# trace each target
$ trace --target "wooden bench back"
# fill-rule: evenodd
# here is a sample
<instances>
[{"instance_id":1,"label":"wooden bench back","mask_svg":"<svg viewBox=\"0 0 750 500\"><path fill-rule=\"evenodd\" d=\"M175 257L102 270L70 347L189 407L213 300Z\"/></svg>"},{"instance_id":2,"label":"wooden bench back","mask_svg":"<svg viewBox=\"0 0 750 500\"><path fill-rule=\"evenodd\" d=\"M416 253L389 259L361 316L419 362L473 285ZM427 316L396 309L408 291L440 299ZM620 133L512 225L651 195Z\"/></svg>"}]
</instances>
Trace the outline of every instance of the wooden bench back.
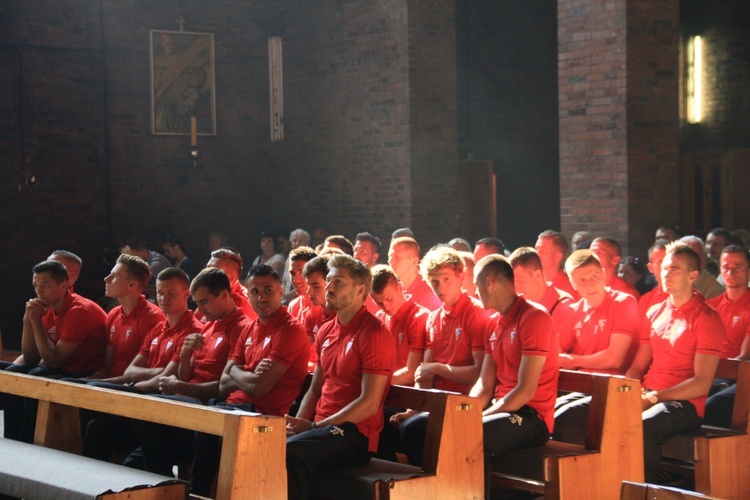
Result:
<instances>
[{"instance_id":1,"label":"wooden bench back","mask_svg":"<svg viewBox=\"0 0 750 500\"><path fill-rule=\"evenodd\" d=\"M588 421L585 448L599 453L580 456L565 456L552 458L548 465L549 476L556 483L549 488L552 498L616 498L620 484L625 479L642 482L644 476L643 453L643 436L641 416L641 385L639 381L622 377L560 370L559 390L589 393L592 397Z\"/></svg>"},{"instance_id":2,"label":"wooden bench back","mask_svg":"<svg viewBox=\"0 0 750 500\"><path fill-rule=\"evenodd\" d=\"M414 498L415 494L424 496L427 492L434 492L429 496L449 498L481 498L484 490L484 464L482 417L482 410L477 399L460 394L434 390L416 389L412 387L391 386L385 403L390 406L431 412L428 423L422 468L424 473L436 475L421 485L404 483L395 483L390 492L390 498Z\"/></svg>"},{"instance_id":3,"label":"wooden bench back","mask_svg":"<svg viewBox=\"0 0 750 500\"><path fill-rule=\"evenodd\" d=\"M717 368L716 377L734 380L737 382L732 418L732 429L743 431L750 435L750 362L737 359L721 359Z\"/></svg>"},{"instance_id":4,"label":"wooden bench back","mask_svg":"<svg viewBox=\"0 0 750 500\"><path fill-rule=\"evenodd\" d=\"M35 435L35 444L80 454L81 442L79 412L80 408L223 436L222 452L218 481L217 498L273 498L286 490L285 444L286 436L284 418L223 410L108 389L8 372L0 371L0 392L32 398L40 400Z\"/></svg>"}]
</instances>

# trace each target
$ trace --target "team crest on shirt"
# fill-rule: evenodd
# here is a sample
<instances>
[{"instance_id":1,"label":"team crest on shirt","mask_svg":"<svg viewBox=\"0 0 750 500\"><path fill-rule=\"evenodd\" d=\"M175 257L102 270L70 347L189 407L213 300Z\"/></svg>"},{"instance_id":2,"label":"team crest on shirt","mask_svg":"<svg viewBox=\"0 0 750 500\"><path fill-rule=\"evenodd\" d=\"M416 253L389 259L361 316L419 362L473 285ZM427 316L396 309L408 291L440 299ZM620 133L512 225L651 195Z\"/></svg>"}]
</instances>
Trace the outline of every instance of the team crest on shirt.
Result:
<instances>
[{"instance_id":1,"label":"team crest on shirt","mask_svg":"<svg viewBox=\"0 0 750 500\"><path fill-rule=\"evenodd\" d=\"M318 324L317 326L316 324L313 329L313 333L317 333L319 328Z\"/></svg>"},{"instance_id":2,"label":"team crest on shirt","mask_svg":"<svg viewBox=\"0 0 750 500\"><path fill-rule=\"evenodd\" d=\"M131 329L128 329L126 332L126 340L128 340L130 335L131 335Z\"/></svg>"},{"instance_id":3,"label":"team crest on shirt","mask_svg":"<svg viewBox=\"0 0 750 500\"><path fill-rule=\"evenodd\" d=\"M348 354L351 348L353 343L353 339L352 339L348 341L345 351L345 354Z\"/></svg>"},{"instance_id":4,"label":"team crest on shirt","mask_svg":"<svg viewBox=\"0 0 750 500\"><path fill-rule=\"evenodd\" d=\"M491 350L494 350L497 339L497 335L495 331L493 331L489 339Z\"/></svg>"},{"instance_id":5,"label":"team crest on shirt","mask_svg":"<svg viewBox=\"0 0 750 500\"><path fill-rule=\"evenodd\" d=\"M574 327L576 337L580 337L581 336L582 322L580 321L578 321Z\"/></svg>"},{"instance_id":6,"label":"team crest on shirt","mask_svg":"<svg viewBox=\"0 0 750 500\"><path fill-rule=\"evenodd\" d=\"M153 340L152 338L151 346L152 348L157 346L158 344L158 338L154 338Z\"/></svg>"},{"instance_id":7,"label":"team crest on shirt","mask_svg":"<svg viewBox=\"0 0 750 500\"><path fill-rule=\"evenodd\" d=\"M263 345L263 349L264 348L268 345L271 340L271 337L269 336L267 337L265 337Z\"/></svg>"},{"instance_id":8,"label":"team crest on shirt","mask_svg":"<svg viewBox=\"0 0 750 500\"><path fill-rule=\"evenodd\" d=\"M651 336L658 336L668 341L673 347L682 335L686 331L688 326L687 321L683 318L677 318L667 322L665 326L663 322L656 321L653 326L651 333Z\"/></svg>"},{"instance_id":9,"label":"team crest on shirt","mask_svg":"<svg viewBox=\"0 0 750 500\"><path fill-rule=\"evenodd\" d=\"M171 348L173 344L173 341L171 340L169 340L166 347L166 351L169 351Z\"/></svg>"},{"instance_id":10,"label":"team crest on shirt","mask_svg":"<svg viewBox=\"0 0 750 500\"><path fill-rule=\"evenodd\" d=\"M57 342L58 339L56 327L54 324L47 333L50 338L53 342Z\"/></svg>"},{"instance_id":11,"label":"team crest on shirt","mask_svg":"<svg viewBox=\"0 0 750 500\"><path fill-rule=\"evenodd\" d=\"M455 331L455 336L457 340L460 336L462 332L462 328L461 327L457 327Z\"/></svg>"},{"instance_id":12,"label":"team crest on shirt","mask_svg":"<svg viewBox=\"0 0 750 500\"><path fill-rule=\"evenodd\" d=\"M112 325L110 331L110 333L114 333L116 330L116 329L115 325Z\"/></svg>"},{"instance_id":13,"label":"team crest on shirt","mask_svg":"<svg viewBox=\"0 0 750 500\"><path fill-rule=\"evenodd\" d=\"M401 345L405 337L405 333L402 332L398 334L398 344Z\"/></svg>"},{"instance_id":14,"label":"team crest on shirt","mask_svg":"<svg viewBox=\"0 0 750 500\"><path fill-rule=\"evenodd\" d=\"M513 345L517 334L516 329L513 329L510 333L510 344Z\"/></svg>"},{"instance_id":15,"label":"team crest on shirt","mask_svg":"<svg viewBox=\"0 0 750 500\"><path fill-rule=\"evenodd\" d=\"M737 323L740 321L740 316L733 316L732 321L733 326L738 324Z\"/></svg>"},{"instance_id":16,"label":"team crest on shirt","mask_svg":"<svg viewBox=\"0 0 750 500\"><path fill-rule=\"evenodd\" d=\"M595 332L595 333L598 331L603 331L606 325L606 319L600 319L598 322L598 328Z\"/></svg>"},{"instance_id":17,"label":"team crest on shirt","mask_svg":"<svg viewBox=\"0 0 750 500\"><path fill-rule=\"evenodd\" d=\"M214 347L214 349L218 348L219 345L224 339L223 335L217 338Z\"/></svg>"},{"instance_id":18,"label":"team crest on shirt","mask_svg":"<svg viewBox=\"0 0 750 500\"><path fill-rule=\"evenodd\" d=\"M329 343L330 343L328 338L326 338L321 346L321 352L326 349L329 345Z\"/></svg>"}]
</instances>

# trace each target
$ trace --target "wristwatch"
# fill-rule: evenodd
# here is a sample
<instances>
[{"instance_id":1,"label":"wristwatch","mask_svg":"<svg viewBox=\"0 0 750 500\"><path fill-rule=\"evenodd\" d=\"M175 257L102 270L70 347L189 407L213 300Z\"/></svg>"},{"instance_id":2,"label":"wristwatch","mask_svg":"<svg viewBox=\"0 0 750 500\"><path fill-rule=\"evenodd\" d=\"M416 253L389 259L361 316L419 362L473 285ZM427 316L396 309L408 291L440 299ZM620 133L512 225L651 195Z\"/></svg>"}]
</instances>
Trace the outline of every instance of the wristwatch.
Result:
<instances>
[{"instance_id":1,"label":"wristwatch","mask_svg":"<svg viewBox=\"0 0 750 500\"><path fill-rule=\"evenodd\" d=\"M651 403L653 405L657 404L659 401L659 399L656 391L652 391L645 394L645 399Z\"/></svg>"}]
</instances>

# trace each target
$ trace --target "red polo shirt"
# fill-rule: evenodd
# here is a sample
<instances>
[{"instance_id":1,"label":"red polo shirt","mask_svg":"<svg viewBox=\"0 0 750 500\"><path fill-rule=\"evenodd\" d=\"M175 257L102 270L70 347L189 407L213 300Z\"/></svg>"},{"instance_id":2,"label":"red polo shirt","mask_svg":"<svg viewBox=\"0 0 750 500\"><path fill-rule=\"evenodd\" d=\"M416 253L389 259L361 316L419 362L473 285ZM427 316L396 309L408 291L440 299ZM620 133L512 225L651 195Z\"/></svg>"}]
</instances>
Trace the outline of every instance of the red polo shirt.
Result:
<instances>
[{"instance_id":1,"label":"red polo shirt","mask_svg":"<svg viewBox=\"0 0 750 500\"><path fill-rule=\"evenodd\" d=\"M418 353L422 359L426 343L426 322L430 311L410 299L392 316L387 315L384 311L380 310L376 316L384 322L396 341L397 358L396 363L396 370L403 368L407 365L407 360L409 352Z\"/></svg>"},{"instance_id":2,"label":"red polo shirt","mask_svg":"<svg viewBox=\"0 0 750 500\"><path fill-rule=\"evenodd\" d=\"M338 412L361 395L362 374L386 375L387 379L386 387L390 386L396 358L394 341L391 334L382 322L367 311L363 306L347 325L342 325L337 318L324 324L318 333L316 341L316 348L324 379L320 398L317 403L315 421L320 421ZM375 452L378 446L379 434L383 426L383 404L388 393L385 389L377 413L359 422L355 422L359 431L369 439L369 451Z\"/></svg>"},{"instance_id":3,"label":"red polo shirt","mask_svg":"<svg viewBox=\"0 0 750 500\"><path fill-rule=\"evenodd\" d=\"M51 307L42 318L42 324L53 346L60 342L68 343L78 346L76 350L61 367L62 370L73 373L81 373L94 372L103 366L106 341L105 332L106 313L94 302L79 295L71 292L67 292L60 313L56 314Z\"/></svg>"},{"instance_id":4,"label":"red polo shirt","mask_svg":"<svg viewBox=\"0 0 750 500\"><path fill-rule=\"evenodd\" d=\"M452 309L448 311L442 306L437 310L430 313L426 326L428 335L426 349L431 349L434 362L457 366L469 366L474 364L473 351L484 351L484 338L490 324L487 316L487 312L475 305L467 294L463 293ZM436 376L434 380L434 388L468 394L474 383L465 385Z\"/></svg>"},{"instance_id":5,"label":"red polo shirt","mask_svg":"<svg viewBox=\"0 0 750 500\"><path fill-rule=\"evenodd\" d=\"M265 324L256 319L250 327L244 330L229 358L242 366L245 371L253 371L262 360L267 358L286 367L286 371L269 392L262 396L252 396L239 389L232 392L227 399L228 404L243 404L252 403L257 411L263 414L281 416L287 413L300 392L307 375L307 364L309 356L309 343L307 335L299 321L290 315L285 307L281 307Z\"/></svg>"},{"instance_id":6,"label":"red polo shirt","mask_svg":"<svg viewBox=\"0 0 750 500\"><path fill-rule=\"evenodd\" d=\"M147 335L161 323L166 321L166 318L158 306L146 300L145 296L141 295L134 309L128 314L124 314L122 306L118 306L111 310L107 316L106 325L108 334L107 339L107 345L112 348L113 356L113 362L110 372L110 377L121 376L138 353Z\"/></svg>"},{"instance_id":7,"label":"red polo shirt","mask_svg":"<svg viewBox=\"0 0 750 500\"><path fill-rule=\"evenodd\" d=\"M165 368L176 354L178 357L185 337L191 333L198 333L203 329L204 325L194 317L193 313L188 310L182 316L174 327L170 327L167 321L162 322L149 332L143 342L138 354L147 356L147 368L153 368L158 367Z\"/></svg>"},{"instance_id":8,"label":"red polo shirt","mask_svg":"<svg viewBox=\"0 0 750 500\"><path fill-rule=\"evenodd\" d=\"M742 344L745 338L750 335L750 290L746 290L737 300L733 302L728 299L726 292L716 297L706 300L706 303L715 309L719 314L725 326L725 334L721 357L725 359L734 358L740 355Z\"/></svg>"},{"instance_id":9,"label":"red polo shirt","mask_svg":"<svg viewBox=\"0 0 750 500\"><path fill-rule=\"evenodd\" d=\"M643 385L650 390L662 390L672 387L694 376L694 360L696 354L721 355L724 332L724 326L718 313L706 303L700 293L695 293L690 301L678 308L671 305L670 301L666 301L648 311L651 328L647 338L642 338L641 342L649 341L652 351L652 361L643 379ZM699 416L704 416L706 395L689 400L694 405Z\"/></svg>"},{"instance_id":10,"label":"red polo shirt","mask_svg":"<svg viewBox=\"0 0 750 500\"><path fill-rule=\"evenodd\" d=\"M590 355L608 349L612 334L621 334L628 335L631 339L631 346L622 367L616 369L604 370L596 369L597 373L624 374L628 368L637 349L644 322L636 301L634 297L625 293L608 289L604 299L597 307L588 307L583 299L570 306L568 314L563 326L560 331L560 348L562 352L580 355Z\"/></svg>"},{"instance_id":11,"label":"red polo shirt","mask_svg":"<svg viewBox=\"0 0 750 500\"><path fill-rule=\"evenodd\" d=\"M492 355L497 367L497 384L495 390L495 399L502 398L518 385L518 378L522 356L545 356L546 358L535 394L527 405L535 409L541 419L545 421L549 431L552 432L554 423L554 406L557 395L559 368L559 344L556 333L556 328L548 313L541 308L519 296L506 314L498 319L488 331L484 353Z\"/></svg>"}]
</instances>

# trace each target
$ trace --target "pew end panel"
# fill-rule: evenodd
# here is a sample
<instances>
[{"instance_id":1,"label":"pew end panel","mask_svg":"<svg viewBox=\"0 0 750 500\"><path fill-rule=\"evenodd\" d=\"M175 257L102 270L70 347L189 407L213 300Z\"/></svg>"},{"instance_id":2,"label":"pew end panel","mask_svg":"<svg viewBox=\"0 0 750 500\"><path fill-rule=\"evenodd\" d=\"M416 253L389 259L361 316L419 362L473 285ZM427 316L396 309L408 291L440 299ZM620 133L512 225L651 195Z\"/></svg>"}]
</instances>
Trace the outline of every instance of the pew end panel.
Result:
<instances>
[{"instance_id":1,"label":"pew end panel","mask_svg":"<svg viewBox=\"0 0 750 500\"><path fill-rule=\"evenodd\" d=\"M235 414L227 414L217 484L217 500L237 498L286 498L287 482L286 465L286 433L284 420L277 417L260 416L256 415L245 417ZM281 464L281 467L269 467L269 464Z\"/></svg>"},{"instance_id":2,"label":"pew end panel","mask_svg":"<svg viewBox=\"0 0 750 500\"><path fill-rule=\"evenodd\" d=\"M641 386L639 381L622 377L561 370L559 382L559 390L586 393L592 396L584 447L551 440L543 447L516 451L493 460L493 485L541 493L551 499L600 498L617 498L622 480L644 481L643 446L641 415ZM581 478L595 478L595 480L585 480Z\"/></svg>"},{"instance_id":3,"label":"pew end panel","mask_svg":"<svg viewBox=\"0 0 750 500\"><path fill-rule=\"evenodd\" d=\"M662 468L686 475L693 475L696 491L721 498L736 499L750 498L750 476L747 472L747 467L750 462L750 437L749 432L750 419L750 362L737 359L720 359L715 377L736 380L737 384L734 406L732 416L732 429L725 429L704 425L700 429L673 437L662 446L664 460Z\"/></svg>"},{"instance_id":4,"label":"pew end panel","mask_svg":"<svg viewBox=\"0 0 750 500\"><path fill-rule=\"evenodd\" d=\"M481 499L484 493L483 466L483 451L481 409L476 398L435 390L423 390L410 387L392 386L387 396L386 405L430 412L428 424L423 465L422 469L409 465L374 459L368 465L339 469L327 472L314 480L312 498L369 498L381 500L389 499L448 498Z\"/></svg>"}]
</instances>

